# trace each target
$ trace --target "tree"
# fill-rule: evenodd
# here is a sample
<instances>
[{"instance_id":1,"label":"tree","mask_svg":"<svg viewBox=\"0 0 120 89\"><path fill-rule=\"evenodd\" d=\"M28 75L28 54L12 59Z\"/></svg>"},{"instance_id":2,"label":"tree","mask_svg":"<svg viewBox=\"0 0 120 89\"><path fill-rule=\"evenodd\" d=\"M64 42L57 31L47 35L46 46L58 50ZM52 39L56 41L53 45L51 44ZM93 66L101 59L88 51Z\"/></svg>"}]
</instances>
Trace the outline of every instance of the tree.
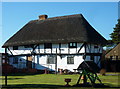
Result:
<instances>
[{"instance_id":1,"label":"tree","mask_svg":"<svg viewBox=\"0 0 120 89\"><path fill-rule=\"evenodd\" d=\"M120 43L120 19L118 19L118 23L117 23L115 28L114 29L113 33L110 34L111 39L112 37L112 42L116 44Z\"/></svg>"},{"instance_id":2,"label":"tree","mask_svg":"<svg viewBox=\"0 0 120 89\"><path fill-rule=\"evenodd\" d=\"M115 45L113 41L111 40L107 40L107 46L106 44L105 49L106 53L110 51L114 46L115 48Z\"/></svg>"},{"instance_id":3,"label":"tree","mask_svg":"<svg viewBox=\"0 0 120 89\"><path fill-rule=\"evenodd\" d=\"M112 47L114 44L115 43L111 40L107 40L107 45L105 46L110 47Z\"/></svg>"}]
</instances>

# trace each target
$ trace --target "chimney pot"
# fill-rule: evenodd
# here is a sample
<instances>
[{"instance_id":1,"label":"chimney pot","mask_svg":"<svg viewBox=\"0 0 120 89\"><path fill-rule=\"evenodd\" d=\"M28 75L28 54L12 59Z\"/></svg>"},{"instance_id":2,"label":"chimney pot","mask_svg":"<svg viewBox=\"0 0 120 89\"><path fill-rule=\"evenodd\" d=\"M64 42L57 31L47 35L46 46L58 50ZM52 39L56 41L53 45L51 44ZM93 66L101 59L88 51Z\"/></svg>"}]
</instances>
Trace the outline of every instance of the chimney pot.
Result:
<instances>
[{"instance_id":1,"label":"chimney pot","mask_svg":"<svg viewBox=\"0 0 120 89\"><path fill-rule=\"evenodd\" d=\"M40 15L39 18L39 20L43 20L47 19L48 16L46 15Z\"/></svg>"}]
</instances>

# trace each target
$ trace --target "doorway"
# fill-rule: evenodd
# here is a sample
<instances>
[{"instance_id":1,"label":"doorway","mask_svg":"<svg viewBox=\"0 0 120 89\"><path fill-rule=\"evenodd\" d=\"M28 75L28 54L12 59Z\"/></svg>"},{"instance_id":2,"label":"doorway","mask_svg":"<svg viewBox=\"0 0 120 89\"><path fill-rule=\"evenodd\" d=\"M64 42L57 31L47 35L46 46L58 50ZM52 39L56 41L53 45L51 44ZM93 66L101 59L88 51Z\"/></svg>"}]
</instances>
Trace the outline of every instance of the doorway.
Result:
<instances>
[{"instance_id":1,"label":"doorway","mask_svg":"<svg viewBox=\"0 0 120 89\"><path fill-rule=\"evenodd\" d=\"M32 69L32 60L33 60L32 56L27 56L27 64L26 64L28 69Z\"/></svg>"}]
</instances>

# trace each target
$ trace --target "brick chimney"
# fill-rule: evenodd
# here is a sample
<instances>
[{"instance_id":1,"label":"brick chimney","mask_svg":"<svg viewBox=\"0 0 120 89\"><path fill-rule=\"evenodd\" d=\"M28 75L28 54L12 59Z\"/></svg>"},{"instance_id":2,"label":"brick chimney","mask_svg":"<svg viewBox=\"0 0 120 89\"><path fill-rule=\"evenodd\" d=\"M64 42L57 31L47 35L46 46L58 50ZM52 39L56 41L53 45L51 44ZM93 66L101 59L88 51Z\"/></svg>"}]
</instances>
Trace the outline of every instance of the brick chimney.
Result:
<instances>
[{"instance_id":1,"label":"brick chimney","mask_svg":"<svg viewBox=\"0 0 120 89\"><path fill-rule=\"evenodd\" d=\"M47 19L48 16L46 15L40 15L39 18L39 20L43 20Z\"/></svg>"}]
</instances>

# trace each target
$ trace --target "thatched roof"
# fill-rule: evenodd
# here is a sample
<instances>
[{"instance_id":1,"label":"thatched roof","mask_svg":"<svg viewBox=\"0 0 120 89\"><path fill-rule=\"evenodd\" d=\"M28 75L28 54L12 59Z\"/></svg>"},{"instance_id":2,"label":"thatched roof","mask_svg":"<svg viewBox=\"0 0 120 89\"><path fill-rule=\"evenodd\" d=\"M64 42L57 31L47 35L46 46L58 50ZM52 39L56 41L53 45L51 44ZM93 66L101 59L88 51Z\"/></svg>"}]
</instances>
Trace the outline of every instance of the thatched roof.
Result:
<instances>
[{"instance_id":1,"label":"thatched roof","mask_svg":"<svg viewBox=\"0 0 120 89\"><path fill-rule=\"evenodd\" d=\"M102 44L102 45L106 44L106 40L89 24L83 16L82 14L77 14L75 15L71 15L58 17L48 18L44 20L39 20L41 19L31 21L29 22L15 34L9 39L7 40L3 46L4 47L11 46L28 45L33 44L50 43L60 43L77 42L85 42L89 43Z\"/></svg>"}]
</instances>

